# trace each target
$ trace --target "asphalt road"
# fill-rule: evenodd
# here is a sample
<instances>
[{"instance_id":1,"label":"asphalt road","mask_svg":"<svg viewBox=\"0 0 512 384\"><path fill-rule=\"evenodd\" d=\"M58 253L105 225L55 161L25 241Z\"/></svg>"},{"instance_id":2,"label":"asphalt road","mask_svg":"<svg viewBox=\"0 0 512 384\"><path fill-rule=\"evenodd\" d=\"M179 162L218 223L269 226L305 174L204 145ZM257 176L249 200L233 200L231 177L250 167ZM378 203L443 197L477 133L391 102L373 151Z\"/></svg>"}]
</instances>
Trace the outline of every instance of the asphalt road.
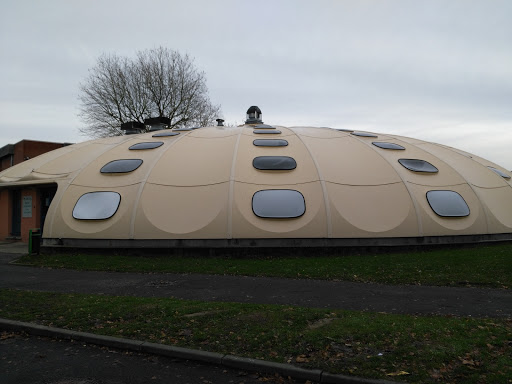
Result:
<instances>
[{"instance_id":1,"label":"asphalt road","mask_svg":"<svg viewBox=\"0 0 512 384\"><path fill-rule=\"evenodd\" d=\"M298 383L300 382L270 375L261 375L194 362L119 350L87 344L2 332L0 336L0 383L5 384L140 384L154 383L179 384L221 384L228 383L241 384L282 383Z\"/></svg>"},{"instance_id":2,"label":"asphalt road","mask_svg":"<svg viewBox=\"0 0 512 384\"><path fill-rule=\"evenodd\" d=\"M194 274L150 274L80 271L27 267L14 265L8 263L17 258L17 254L0 253L0 288L13 288L23 290L150 297L169 297L207 301L293 305L306 307L343 309L393 313L427 315L445 315L483 317L512 317L512 291L508 290L468 288L418 286L386 286L388 285L333 281L288 279L255 277L202 275Z\"/></svg>"}]
</instances>

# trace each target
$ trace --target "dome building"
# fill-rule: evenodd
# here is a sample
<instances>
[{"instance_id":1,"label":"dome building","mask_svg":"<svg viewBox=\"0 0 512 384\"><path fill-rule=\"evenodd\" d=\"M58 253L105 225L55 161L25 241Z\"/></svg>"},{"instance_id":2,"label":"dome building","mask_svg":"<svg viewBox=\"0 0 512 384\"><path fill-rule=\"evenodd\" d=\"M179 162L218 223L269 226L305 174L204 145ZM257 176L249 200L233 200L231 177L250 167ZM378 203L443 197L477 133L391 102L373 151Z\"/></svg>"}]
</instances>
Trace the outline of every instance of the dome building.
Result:
<instances>
[{"instance_id":1,"label":"dome building","mask_svg":"<svg viewBox=\"0 0 512 384\"><path fill-rule=\"evenodd\" d=\"M10 211L8 196L12 190L31 191L32 201L39 202L38 191L50 191L51 198L44 216L33 223L43 227L43 247L117 248L298 247L375 246L462 243L503 240L512 240L512 174L503 168L477 156L442 145L395 135L326 128L274 126L263 124L259 107L250 107L246 124L238 127L216 126L182 129L165 129L95 140L60 148L24 162L0 173L0 205ZM33 204L34 215L38 216L37 204Z\"/></svg>"}]
</instances>

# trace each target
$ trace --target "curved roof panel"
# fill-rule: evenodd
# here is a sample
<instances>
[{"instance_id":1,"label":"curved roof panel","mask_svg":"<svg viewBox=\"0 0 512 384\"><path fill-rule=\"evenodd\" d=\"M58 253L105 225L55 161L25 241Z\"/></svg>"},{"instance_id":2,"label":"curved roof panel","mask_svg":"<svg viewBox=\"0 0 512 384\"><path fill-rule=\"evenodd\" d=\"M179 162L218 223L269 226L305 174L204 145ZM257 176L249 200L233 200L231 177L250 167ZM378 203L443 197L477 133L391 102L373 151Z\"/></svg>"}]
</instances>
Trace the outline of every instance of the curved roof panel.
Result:
<instances>
[{"instance_id":1,"label":"curved roof panel","mask_svg":"<svg viewBox=\"0 0 512 384\"><path fill-rule=\"evenodd\" d=\"M250 239L318 239L323 242L332 239L421 238L432 236L512 234L512 185L511 172L484 159L450 147L405 137L376 133L369 136L358 136L342 130L327 128L274 126L281 134L255 133L266 130L246 125L237 127L206 127L182 132L178 135L155 137L150 133L94 140L61 148L29 160L0 173L0 188L54 182L59 187L48 213L43 235L45 239L161 240ZM107 213L115 213L96 219L87 215L85 202L119 195L118 207L110 207L112 199L98 202ZM432 164L439 172L429 173L412 170L399 163L402 158ZM286 140L286 146L263 146L254 144L263 139ZM457 215L449 204L454 199L468 205L463 214ZM160 142L161 146L143 150L129 150L134 144ZM107 165L122 166L123 172L100 172ZM399 150L373 145L374 142L395 144L403 148ZM296 166L277 167L275 159L285 159ZM73 211L83 196L87 196L77 208L80 217L73 217Z\"/></svg>"}]
</instances>

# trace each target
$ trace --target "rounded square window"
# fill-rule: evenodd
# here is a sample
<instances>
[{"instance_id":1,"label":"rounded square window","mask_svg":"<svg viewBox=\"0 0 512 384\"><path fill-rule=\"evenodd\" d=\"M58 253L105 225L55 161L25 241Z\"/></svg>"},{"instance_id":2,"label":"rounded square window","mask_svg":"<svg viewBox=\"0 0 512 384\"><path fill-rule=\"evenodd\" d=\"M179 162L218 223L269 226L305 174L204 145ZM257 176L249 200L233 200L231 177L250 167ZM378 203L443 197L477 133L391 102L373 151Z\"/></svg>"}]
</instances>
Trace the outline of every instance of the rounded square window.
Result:
<instances>
[{"instance_id":1,"label":"rounded square window","mask_svg":"<svg viewBox=\"0 0 512 384\"><path fill-rule=\"evenodd\" d=\"M100 172L104 174L119 173L126 173L131 172L137 169L144 161L140 159L121 159L119 160L115 160L108 163L101 168Z\"/></svg>"},{"instance_id":2,"label":"rounded square window","mask_svg":"<svg viewBox=\"0 0 512 384\"><path fill-rule=\"evenodd\" d=\"M274 129L276 128L270 125L264 124L259 124L254 126L253 127L253 128L258 129Z\"/></svg>"},{"instance_id":3,"label":"rounded square window","mask_svg":"<svg viewBox=\"0 0 512 384\"><path fill-rule=\"evenodd\" d=\"M152 135L152 137L163 137L176 136L180 134L179 132L175 132L168 130L170 131L165 130L167 131L162 132Z\"/></svg>"},{"instance_id":4,"label":"rounded square window","mask_svg":"<svg viewBox=\"0 0 512 384\"><path fill-rule=\"evenodd\" d=\"M253 130L253 133L258 134L279 134L282 132L276 129L256 129L258 130Z\"/></svg>"},{"instance_id":5,"label":"rounded square window","mask_svg":"<svg viewBox=\"0 0 512 384\"><path fill-rule=\"evenodd\" d=\"M426 195L429 205L436 214L442 217L465 217L469 215L470 211L468 205L461 195L454 191L444 190L434 190L432 191L428 191Z\"/></svg>"},{"instance_id":6,"label":"rounded square window","mask_svg":"<svg viewBox=\"0 0 512 384\"><path fill-rule=\"evenodd\" d=\"M297 165L295 160L291 157L285 156L260 156L253 159L253 165L255 169L262 170L291 170L295 169Z\"/></svg>"},{"instance_id":7,"label":"rounded square window","mask_svg":"<svg viewBox=\"0 0 512 384\"><path fill-rule=\"evenodd\" d=\"M255 215L262 218L274 218L278 219L295 218L302 216L305 212L305 201L303 195L299 192L295 190L276 190L262 190L255 193L252 199L252 208Z\"/></svg>"},{"instance_id":8,"label":"rounded square window","mask_svg":"<svg viewBox=\"0 0 512 384\"><path fill-rule=\"evenodd\" d=\"M72 212L73 218L80 220L104 220L113 216L116 212L119 206L121 199L120 194L116 192L104 191L100 191L98 192L92 192L82 195L78 200Z\"/></svg>"},{"instance_id":9,"label":"rounded square window","mask_svg":"<svg viewBox=\"0 0 512 384\"><path fill-rule=\"evenodd\" d=\"M431 173L436 173L439 171L438 170L435 166L428 162L423 160L415 159L399 159L398 161L401 165L409 170L416 172Z\"/></svg>"},{"instance_id":10,"label":"rounded square window","mask_svg":"<svg viewBox=\"0 0 512 384\"><path fill-rule=\"evenodd\" d=\"M351 133L355 131L348 129L333 128L338 131Z\"/></svg>"},{"instance_id":11,"label":"rounded square window","mask_svg":"<svg viewBox=\"0 0 512 384\"><path fill-rule=\"evenodd\" d=\"M288 146L288 141L283 139L257 139L253 141L253 145L256 146L269 147L273 147Z\"/></svg>"},{"instance_id":12,"label":"rounded square window","mask_svg":"<svg viewBox=\"0 0 512 384\"><path fill-rule=\"evenodd\" d=\"M164 142L141 142L143 143L138 143L133 145L129 147L129 150L144 150L157 148L164 144L162 143Z\"/></svg>"},{"instance_id":13,"label":"rounded square window","mask_svg":"<svg viewBox=\"0 0 512 384\"><path fill-rule=\"evenodd\" d=\"M394 143L384 142L372 142L373 145L383 149L396 150L405 150L405 148L404 147Z\"/></svg>"},{"instance_id":14,"label":"rounded square window","mask_svg":"<svg viewBox=\"0 0 512 384\"><path fill-rule=\"evenodd\" d=\"M378 136L372 133L362 132L352 132L351 134L356 136L363 137L372 137L377 138Z\"/></svg>"},{"instance_id":15,"label":"rounded square window","mask_svg":"<svg viewBox=\"0 0 512 384\"><path fill-rule=\"evenodd\" d=\"M499 170L493 167L488 166L489 170L490 169L502 177L506 179L511 179L511 176L510 176Z\"/></svg>"}]
</instances>

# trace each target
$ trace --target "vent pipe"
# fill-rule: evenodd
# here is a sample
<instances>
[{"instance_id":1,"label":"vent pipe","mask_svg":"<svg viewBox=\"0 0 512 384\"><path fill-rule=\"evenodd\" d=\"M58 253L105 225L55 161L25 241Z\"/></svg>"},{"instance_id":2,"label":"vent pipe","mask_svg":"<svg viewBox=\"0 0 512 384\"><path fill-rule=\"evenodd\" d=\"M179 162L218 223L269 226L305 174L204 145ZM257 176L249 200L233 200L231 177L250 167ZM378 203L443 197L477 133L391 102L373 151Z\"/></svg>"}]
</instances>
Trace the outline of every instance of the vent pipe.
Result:
<instances>
[{"instance_id":1,"label":"vent pipe","mask_svg":"<svg viewBox=\"0 0 512 384\"><path fill-rule=\"evenodd\" d=\"M245 123L248 124L261 124L263 123L262 118L262 113L258 106L252 106L247 110L246 117L247 119Z\"/></svg>"}]
</instances>

